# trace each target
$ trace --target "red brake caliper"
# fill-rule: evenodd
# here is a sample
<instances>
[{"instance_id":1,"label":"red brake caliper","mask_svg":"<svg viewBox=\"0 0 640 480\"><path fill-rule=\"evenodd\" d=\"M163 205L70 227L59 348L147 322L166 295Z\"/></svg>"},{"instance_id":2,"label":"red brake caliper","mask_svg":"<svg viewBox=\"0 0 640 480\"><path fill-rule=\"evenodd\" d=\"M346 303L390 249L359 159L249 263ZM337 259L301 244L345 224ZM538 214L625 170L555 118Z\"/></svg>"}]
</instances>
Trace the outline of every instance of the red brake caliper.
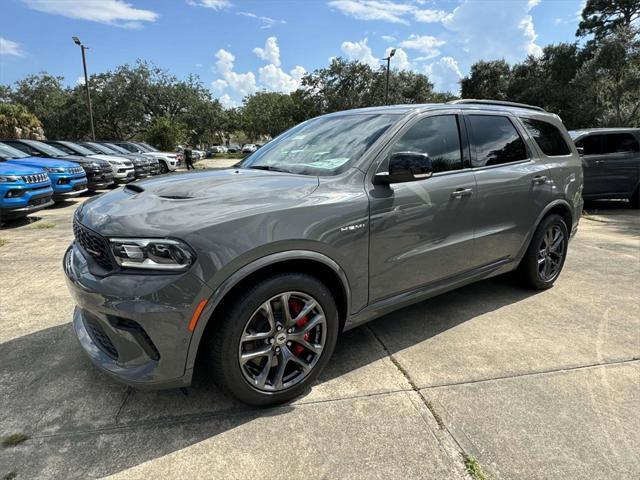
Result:
<instances>
[{"instance_id":1,"label":"red brake caliper","mask_svg":"<svg viewBox=\"0 0 640 480\"><path fill-rule=\"evenodd\" d=\"M289 305L290 311L293 317L297 316L301 311L304 305L300 300L294 298L289 300ZM293 348L293 352L296 356L300 356L305 350L304 347L296 343ZM298 328L304 326L309 320L307 315L295 321ZM310 336L310 332L306 332L303 338L305 341L309 341Z\"/></svg>"}]
</instances>

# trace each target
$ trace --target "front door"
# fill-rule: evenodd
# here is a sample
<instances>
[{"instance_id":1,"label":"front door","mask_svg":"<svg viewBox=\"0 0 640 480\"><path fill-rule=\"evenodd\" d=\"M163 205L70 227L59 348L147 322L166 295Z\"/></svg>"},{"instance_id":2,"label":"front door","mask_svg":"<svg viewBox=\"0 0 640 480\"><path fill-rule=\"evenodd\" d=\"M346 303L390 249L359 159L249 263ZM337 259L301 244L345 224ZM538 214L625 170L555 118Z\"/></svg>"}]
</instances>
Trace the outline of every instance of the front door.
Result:
<instances>
[{"instance_id":1,"label":"front door","mask_svg":"<svg viewBox=\"0 0 640 480\"><path fill-rule=\"evenodd\" d=\"M390 155L396 152L414 152L428 154L432 161L434 172L433 176L424 180L386 185L369 185L370 219L370 303L438 281L469 269L473 245L476 184L474 175L468 168L464 169L464 159L468 159L468 150L461 116L452 111L451 113L423 116L414 120L399 133L398 138L382 153L379 169L384 170Z\"/></svg>"}]
</instances>

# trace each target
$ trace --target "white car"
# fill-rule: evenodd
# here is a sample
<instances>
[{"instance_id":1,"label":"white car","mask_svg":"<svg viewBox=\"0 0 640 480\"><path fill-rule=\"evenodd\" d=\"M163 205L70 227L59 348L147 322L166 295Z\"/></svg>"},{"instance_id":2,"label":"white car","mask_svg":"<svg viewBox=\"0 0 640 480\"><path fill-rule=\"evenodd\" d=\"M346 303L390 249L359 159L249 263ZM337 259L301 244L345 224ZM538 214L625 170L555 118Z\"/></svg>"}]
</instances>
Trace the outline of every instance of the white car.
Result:
<instances>
[{"instance_id":1,"label":"white car","mask_svg":"<svg viewBox=\"0 0 640 480\"><path fill-rule=\"evenodd\" d=\"M117 183L126 183L135 180L135 169L133 163L129 160L118 156L103 154L93 154L88 156L88 158L93 158L107 161L112 167L114 174L114 181Z\"/></svg>"},{"instance_id":2,"label":"white car","mask_svg":"<svg viewBox=\"0 0 640 480\"><path fill-rule=\"evenodd\" d=\"M148 157L157 159L160 164L160 173L165 173L177 170L179 161L179 157L181 154L173 152L160 152L149 145L141 142L115 141L110 143L112 143L134 153L139 153Z\"/></svg>"},{"instance_id":3,"label":"white car","mask_svg":"<svg viewBox=\"0 0 640 480\"><path fill-rule=\"evenodd\" d=\"M257 150L257 146L254 144L245 144L242 148L242 153L252 153L256 151Z\"/></svg>"},{"instance_id":4,"label":"white car","mask_svg":"<svg viewBox=\"0 0 640 480\"><path fill-rule=\"evenodd\" d=\"M211 147L210 151L214 153L227 153L228 148L222 145L215 145Z\"/></svg>"}]
</instances>

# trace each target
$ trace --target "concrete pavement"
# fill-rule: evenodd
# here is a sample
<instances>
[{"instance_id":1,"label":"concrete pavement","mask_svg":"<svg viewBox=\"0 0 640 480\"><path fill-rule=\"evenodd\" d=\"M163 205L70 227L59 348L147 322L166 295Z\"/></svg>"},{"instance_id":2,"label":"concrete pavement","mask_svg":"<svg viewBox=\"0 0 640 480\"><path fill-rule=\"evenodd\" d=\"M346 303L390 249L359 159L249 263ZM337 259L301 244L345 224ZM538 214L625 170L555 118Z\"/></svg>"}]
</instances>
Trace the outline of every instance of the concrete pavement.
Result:
<instances>
[{"instance_id":1,"label":"concrete pavement","mask_svg":"<svg viewBox=\"0 0 640 480\"><path fill-rule=\"evenodd\" d=\"M83 356L68 324L73 306L64 286L60 260L71 238L71 212L79 200L37 213L35 223L20 222L0 229L0 279L0 435L23 432L31 438L17 447L0 448L0 477L15 470L18 478L256 478L299 477L310 478L467 478L462 454L473 456L496 479L632 478L640 475L639 435L640 429L640 298L640 215L618 204L597 203L572 242L564 272L553 289L538 294L520 289L507 277L488 280L402 310L343 335L327 369L309 393L286 406L263 410L250 409L221 394L200 371L193 387L183 391L145 392L127 389L96 371Z\"/></svg>"}]
</instances>

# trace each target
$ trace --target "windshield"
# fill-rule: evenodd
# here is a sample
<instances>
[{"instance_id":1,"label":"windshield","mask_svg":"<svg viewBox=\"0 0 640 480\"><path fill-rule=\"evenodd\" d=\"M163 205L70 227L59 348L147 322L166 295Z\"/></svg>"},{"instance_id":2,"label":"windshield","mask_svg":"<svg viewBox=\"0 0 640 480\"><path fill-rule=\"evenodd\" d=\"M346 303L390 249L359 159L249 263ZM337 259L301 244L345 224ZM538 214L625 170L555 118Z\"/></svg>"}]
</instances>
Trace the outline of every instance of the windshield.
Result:
<instances>
[{"instance_id":1,"label":"windshield","mask_svg":"<svg viewBox=\"0 0 640 480\"><path fill-rule=\"evenodd\" d=\"M79 144L70 142L68 144L68 148L69 148L81 155L84 156L94 155L94 152Z\"/></svg>"},{"instance_id":2,"label":"windshield","mask_svg":"<svg viewBox=\"0 0 640 480\"><path fill-rule=\"evenodd\" d=\"M62 157L69 155L63 151L59 149L39 141L31 140L22 140L25 144L29 145L38 150L44 153L50 157Z\"/></svg>"},{"instance_id":3,"label":"windshield","mask_svg":"<svg viewBox=\"0 0 640 480\"><path fill-rule=\"evenodd\" d=\"M148 152L154 152L159 151L147 143L142 142L138 142L137 145L141 146L142 149L147 151Z\"/></svg>"},{"instance_id":4,"label":"windshield","mask_svg":"<svg viewBox=\"0 0 640 480\"><path fill-rule=\"evenodd\" d=\"M353 114L315 118L303 123L284 133L255 152L242 163L242 168L248 168L281 171L300 174L317 175L335 175L347 169L359 157L398 119L398 115L390 114Z\"/></svg>"},{"instance_id":5,"label":"windshield","mask_svg":"<svg viewBox=\"0 0 640 480\"><path fill-rule=\"evenodd\" d=\"M107 143L106 146L111 149L118 153L123 154L128 154L126 155L133 153L128 150L122 147L111 143Z\"/></svg>"},{"instance_id":6,"label":"windshield","mask_svg":"<svg viewBox=\"0 0 640 480\"><path fill-rule=\"evenodd\" d=\"M103 145L95 143L83 143L82 146L87 149L98 154L111 154L115 153L114 150L110 149Z\"/></svg>"},{"instance_id":7,"label":"windshield","mask_svg":"<svg viewBox=\"0 0 640 480\"><path fill-rule=\"evenodd\" d=\"M12 159L25 158L30 156L22 151L11 146L0 143L0 158L5 159Z\"/></svg>"}]
</instances>

